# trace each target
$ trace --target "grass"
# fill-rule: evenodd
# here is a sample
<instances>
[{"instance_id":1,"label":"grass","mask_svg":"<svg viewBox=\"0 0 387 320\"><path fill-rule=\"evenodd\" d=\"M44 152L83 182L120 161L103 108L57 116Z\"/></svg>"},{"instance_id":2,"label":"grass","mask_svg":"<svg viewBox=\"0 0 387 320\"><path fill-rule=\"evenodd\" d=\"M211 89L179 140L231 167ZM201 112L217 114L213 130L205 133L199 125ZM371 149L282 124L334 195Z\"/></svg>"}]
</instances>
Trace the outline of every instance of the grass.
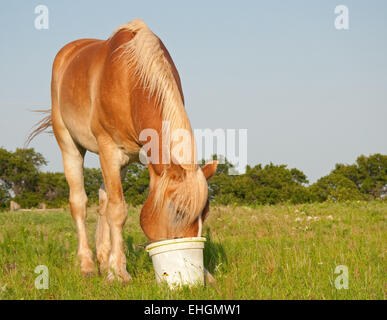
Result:
<instances>
[{"instance_id":1,"label":"grass","mask_svg":"<svg viewBox=\"0 0 387 320\"><path fill-rule=\"evenodd\" d=\"M0 212L0 299L385 299L387 290L386 273L386 224L387 206L381 202L346 202L299 205L262 206L257 208L237 207L213 207L203 229L207 240L205 251L205 265L217 280L217 288L211 286L173 291L156 285L151 261L141 245L147 241L139 225L139 209L130 208L124 234L126 243L127 267L134 281L126 286L119 283L107 283L103 277L97 276L85 279L81 276L76 260L77 236L69 211L45 212ZM37 265L47 265L49 272L49 290L36 290L35 279L38 275L34 272ZM349 273L348 289L335 289L335 268L340 265L347 265ZM90 239L93 243L97 214L95 209L90 209L87 221Z\"/></svg>"}]
</instances>

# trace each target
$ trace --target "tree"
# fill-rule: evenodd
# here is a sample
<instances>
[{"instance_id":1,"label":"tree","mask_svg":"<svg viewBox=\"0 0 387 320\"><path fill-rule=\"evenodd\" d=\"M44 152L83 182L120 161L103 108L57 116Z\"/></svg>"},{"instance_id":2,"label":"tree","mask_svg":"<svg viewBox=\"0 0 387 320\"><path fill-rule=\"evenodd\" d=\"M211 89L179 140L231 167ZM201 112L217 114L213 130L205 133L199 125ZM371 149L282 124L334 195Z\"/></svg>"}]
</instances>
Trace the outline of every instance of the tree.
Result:
<instances>
[{"instance_id":1,"label":"tree","mask_svg":"<svg viewBox=\"0 0 387 320\"><path fill-rule=\"evenodd\" d=\"M68 202L69 188L67 182L65 178L64 173L58 172L40 172L35 190L35 192L41 195L41 201L46 203L50 207L60 207Z\"/></svg>"},{"instance_id":2,"label":"tree","mask_svg":"<svg viewBox=\"0 0 387 320\"><path fill-rule=\"evenodd\" d=\"M11 190L15 196L20 196L22 192L29 191L33 191L38 179L39 169L41 166L47 164L43 156L39 153L35 152L33 148L27 149L18 149L14 152L10 152L0 147L0 178L1 182L7 190Z\"/></svg>"},{"instance_id":3,"label":"tree","mask_svg":"<svg viewBox=\"0 0 387 320\"><path fill-rule=\"evenodd\" d=\"M306 175L301 171L295 168L292 168L290 171L291 174L294 181L295 182L302 185L304 184L308 184L309 182Z\"/></svg>"},{"instance_id":4,"label":"tree","mask_svg":"<svg viewBox=\"0 0 387 320\"><path fill-rule=\"evenodd\" d=\"M138 205L143 204L147 198L149 191L149 184L150 178L149 173L146 167L141 164L137 163L129 163L127 173L123 181L122 185L125 198L127 202L135 206Z\"/></svg>"},{"instance_id":5,"label":"tree","mask_svg":"<svg viewBox=\"0 0 387 320\"><path fill-rule=\"evenodd\" d=\"M7 207L10 199L10 195L8 191L0 184L0 209L3 209Z\"/></svg>"},{"instance_id":6,"label":"tree","mask_svg":"<svg viewBox=\"0 0 387 320\"><path fill-rule=\"evenodd\" d=\"M98 192L103 182L102 171L98 168L85 168L84 171L84 184L89 204L92 203L98 203Z\"/></svg>"},{"instance_id":7,"label":"tree","mask_svg":"<svg viewBox=\"0 0 387 320\"><path fill-rule=\"evenodd\" d=\"M304 185L308 182L305 174L297 169L288 169L286 165L275 165L271 163L263 168L261 164L252 167L247 165L245 174L237 175L228 175L226 170L216 173L214 177L209 181L210 199L221 204L227 204L231 203L248 205L251 204L272 204L289 201L293 203L307 202L311 201L311 195Z\"/></svg>"},{"instance_id":8,"label":"tree","mask_svg":"<svg viewBox=\"0 0 387 320\"><path fill-rule=\"evenodd\" d=\"M364 195L362 195L355 183L346 177L341 174L332 173L320 179L310 187L310 191L313 195L316 200L322 202L328 200L338 201L347 200L359 200L364 199Z\"/></svg>"},{"instance_id":9,"label":"tree","mask_svg":"<svg viewBox=\"0 0 387 320\"><path fill-rule=\"evenodd\" d=\"M337 164L335 168L332 172L334 174L339 174L351 180L357 187L360 192L373 198L381 198L387 195L387 156L379 154L375 154L368 157L363 155L358 157L355 164L351 165Z\"/></svg>"}]
</instances>

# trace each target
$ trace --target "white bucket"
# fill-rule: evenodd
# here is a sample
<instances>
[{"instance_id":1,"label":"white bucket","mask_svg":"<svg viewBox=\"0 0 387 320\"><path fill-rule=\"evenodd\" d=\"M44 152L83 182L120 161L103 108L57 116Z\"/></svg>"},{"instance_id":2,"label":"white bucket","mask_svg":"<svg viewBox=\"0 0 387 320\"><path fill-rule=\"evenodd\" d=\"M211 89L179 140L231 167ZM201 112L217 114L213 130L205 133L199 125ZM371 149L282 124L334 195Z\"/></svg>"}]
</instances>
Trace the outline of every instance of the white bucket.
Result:
<instances>
[{"instance_id":1,"label":"white bucket","mask_svg":"<svg viewBox=\"0 0 387 320\"><path fill-rule=\"evenodd\" d=\"M206 238L202 237L191 237L189 238L182 238L155 242L147 246L146 249L152 259L153 265L155 272L157 283L167 282L170 287L173 288L183 285L204 285L203 251Z\"/></svg>"}]
</instances>

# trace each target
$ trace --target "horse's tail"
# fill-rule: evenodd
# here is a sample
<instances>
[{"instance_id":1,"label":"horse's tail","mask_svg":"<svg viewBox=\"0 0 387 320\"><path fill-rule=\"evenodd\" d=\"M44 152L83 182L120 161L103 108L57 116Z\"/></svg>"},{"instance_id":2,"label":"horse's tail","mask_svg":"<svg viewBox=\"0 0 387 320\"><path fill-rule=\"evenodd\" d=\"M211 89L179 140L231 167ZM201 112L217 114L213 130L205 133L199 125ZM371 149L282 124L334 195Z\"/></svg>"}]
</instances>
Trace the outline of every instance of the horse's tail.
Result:
<instances>
[{"instance_id":1,"label":"horse's tail","mask_svg":"<svg viewBox=\"0 0 387 320\"><path fill-rule=\"evenodd\" d=\"M32 128L33 129L28 136L25 143L25 147L28 146L31 141L38 135L45 131L52 126L51 110L33 110L33 112L38 112L43 114L47 114L47 115L34 125Z\"/></svg>"}]
</instances>

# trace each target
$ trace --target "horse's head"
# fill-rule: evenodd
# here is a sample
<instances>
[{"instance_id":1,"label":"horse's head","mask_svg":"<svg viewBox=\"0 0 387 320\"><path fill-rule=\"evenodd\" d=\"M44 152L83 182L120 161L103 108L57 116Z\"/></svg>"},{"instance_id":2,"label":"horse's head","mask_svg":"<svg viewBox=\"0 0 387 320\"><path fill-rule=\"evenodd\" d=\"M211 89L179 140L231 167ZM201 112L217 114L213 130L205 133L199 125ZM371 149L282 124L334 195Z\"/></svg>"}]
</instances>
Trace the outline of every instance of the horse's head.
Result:
<instances>
[{"instance_id":1,"label":"horse's head","mask_svg":"<svg viewBox=\"0 0 387 320\"><path fill-rule=\"evenodd\" d=\"M141 226L148 239L152 241L182 237L193 237L198 235L199 229L209 210L208 189L207 180L215 174L217 166L217 160L205 165L201 168L197 167L193 170L186 170L177 165L172 166L158 174L152 164L148 165L150 176L150 190L148 198L144 204L141 213Z\"/></svg>"}]
</instances>

